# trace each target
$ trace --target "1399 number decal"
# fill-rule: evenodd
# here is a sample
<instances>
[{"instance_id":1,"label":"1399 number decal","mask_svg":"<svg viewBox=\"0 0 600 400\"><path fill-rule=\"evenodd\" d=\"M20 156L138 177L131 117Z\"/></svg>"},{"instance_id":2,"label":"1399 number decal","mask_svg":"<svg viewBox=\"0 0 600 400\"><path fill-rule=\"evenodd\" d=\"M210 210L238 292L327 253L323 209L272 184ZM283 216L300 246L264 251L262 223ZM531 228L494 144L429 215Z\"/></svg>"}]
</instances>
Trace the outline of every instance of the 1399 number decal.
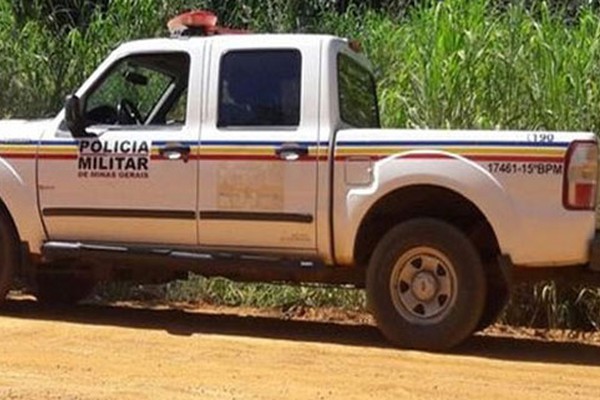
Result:
<instances>
[{"instance_id":1,"label":"1399 number decal","mask_svg":"<svg viewBox=\"0 0 600 400\"><path fill-rule=\"evenodd\" d=\"M560 175L563 171L563 165L558 163L528 163L506 162L493 162L487 164L488 171L492 173L533 175Z\"/></svg>"}]
</instances>

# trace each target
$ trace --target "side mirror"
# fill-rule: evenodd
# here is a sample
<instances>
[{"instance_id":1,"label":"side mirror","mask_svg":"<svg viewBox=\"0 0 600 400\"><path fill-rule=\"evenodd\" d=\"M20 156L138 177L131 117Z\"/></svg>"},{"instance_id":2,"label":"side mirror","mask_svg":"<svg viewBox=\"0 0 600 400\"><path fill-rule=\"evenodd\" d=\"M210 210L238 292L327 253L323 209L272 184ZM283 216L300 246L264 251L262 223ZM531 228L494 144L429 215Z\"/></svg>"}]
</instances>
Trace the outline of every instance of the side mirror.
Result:
<instances>
[{"instance_id":1,"label":"side mirror","mask_svg":"<svg viewBox=\"0 0 600 400\"><path fill-rule=\"evenodd\" d=\"M85 137L89 136L85 129L85 120L82 112L80 99L76 95L71 95L66 98L65 105L65 120L68 128L74 137Z\"/></svg>"}]
</instances>

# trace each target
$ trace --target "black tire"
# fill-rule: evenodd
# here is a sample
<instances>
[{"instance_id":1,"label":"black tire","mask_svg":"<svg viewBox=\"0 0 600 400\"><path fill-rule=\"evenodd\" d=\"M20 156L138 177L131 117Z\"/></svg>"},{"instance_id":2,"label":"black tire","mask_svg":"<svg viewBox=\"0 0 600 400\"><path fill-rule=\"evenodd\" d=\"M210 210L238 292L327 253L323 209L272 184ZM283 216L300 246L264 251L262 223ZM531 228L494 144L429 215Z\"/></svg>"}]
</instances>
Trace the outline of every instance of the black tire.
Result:
<instances>
[{"instance_id":1,"label":"black tire","mask_svg":"<svg viewBox=\"0 0 600 400\"><path fill-rule=\"evenodd\" d=\"M436 351L449 349L459 344L472 334L481 318L486 296L486 281L481 259L474 246L462 232L448 223L436 219L422 218L407 221L394 227L384 236L376 247L371 259L366 278L367 300L379 328L387 339L401 347Z\"/></svg>"},{"instance_id":2,"label":"black tire","mask_svg":"<svg viewBox=\"0 0 600 400\"><path fill-rule=\"evenodd\" d=\"M0 305L4 302L7 294L11 286L14 274L19 264L19 247L17 235L10 220L0 211Z\"/></svg>"},{"instance_id":3,"label":"black tire","mask_svg":"<svg viewBox=\"0 0 600 400\"><path fill-rule=\"evenodd\" d=\"M51 305L72 305L77 303L85 298L91 293L95 286L95 282L88 278L75 275L61 274L44 273L37 276L37 286L36 297L39 302Z\"/></svg>"}]
</instances>

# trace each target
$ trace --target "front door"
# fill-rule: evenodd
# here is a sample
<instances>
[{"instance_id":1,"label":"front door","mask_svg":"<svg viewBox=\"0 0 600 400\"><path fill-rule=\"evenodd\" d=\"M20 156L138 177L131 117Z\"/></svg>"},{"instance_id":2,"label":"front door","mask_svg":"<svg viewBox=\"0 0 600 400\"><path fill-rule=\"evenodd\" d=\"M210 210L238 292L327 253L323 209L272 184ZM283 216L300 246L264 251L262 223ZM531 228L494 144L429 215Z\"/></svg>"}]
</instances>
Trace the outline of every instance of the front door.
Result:
<instances>
[{"instance_id":1,"label":"front door","mask_svg":"<svg viewBox=\"0 0 600 400\"><path fill-rule=\"evenodd\" d=\"M198 105L192 97L188 98L188 86L190 82L190 57L186 52L131 54L115 62L81 99L89 126L86 130L94 135L90 138L74 139L63 124L41 141L39 162L39 187L41 211L49 238L53 240L174 245L197 245L197 159L196 155L199 133L198 121L191 121L187 116L189 111Z\"/></svg>"}]
</instances>

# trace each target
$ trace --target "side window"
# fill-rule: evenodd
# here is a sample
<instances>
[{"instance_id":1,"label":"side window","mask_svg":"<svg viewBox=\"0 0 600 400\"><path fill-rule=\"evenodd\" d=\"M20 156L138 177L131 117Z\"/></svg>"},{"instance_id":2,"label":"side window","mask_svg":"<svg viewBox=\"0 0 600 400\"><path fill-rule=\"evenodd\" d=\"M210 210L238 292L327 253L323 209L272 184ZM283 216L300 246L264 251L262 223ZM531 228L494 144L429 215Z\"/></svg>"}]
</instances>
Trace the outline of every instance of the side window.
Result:
<instances>
[{"instance_id":1,"label":"side window","mask_svg":"<svg viewBox=\"0 0 600 400\"><path fill-rule=\"evenodd\" d=\"M338 56L338 87L340 114L341 120L350 125L359 128L374 128L380 126L379 120L376 89L374 78L370 72L348 56L341 53Z\"/></svg>"},{"instance_id":2,"label":"side window","mask_svg":"<svg viewBox=\"0 0 600 400\"><path fill-rule=\"evenodd\" d=\"M218 119L217 127L241 127L264 126L295 127L299 125L300 119L301 79L301 53L296 50L253 50L249 51L234 51L226 53L221 59L219 89Z\"/></svg>"},{"instance_id":3,"label":"side window","mask_svg":"<svg viewBox=\"0 0 600 400\"><path fill-rule=\"evenodd\" d=\"M155 54L143 54L131 56L117 62L92 90L85 97L85 115L88 125L154 125L183 124L185 120L185 110L187 102L187 89L189 77L189 55L182 53L157 53Z\"/></svg>"}]
</instances>

